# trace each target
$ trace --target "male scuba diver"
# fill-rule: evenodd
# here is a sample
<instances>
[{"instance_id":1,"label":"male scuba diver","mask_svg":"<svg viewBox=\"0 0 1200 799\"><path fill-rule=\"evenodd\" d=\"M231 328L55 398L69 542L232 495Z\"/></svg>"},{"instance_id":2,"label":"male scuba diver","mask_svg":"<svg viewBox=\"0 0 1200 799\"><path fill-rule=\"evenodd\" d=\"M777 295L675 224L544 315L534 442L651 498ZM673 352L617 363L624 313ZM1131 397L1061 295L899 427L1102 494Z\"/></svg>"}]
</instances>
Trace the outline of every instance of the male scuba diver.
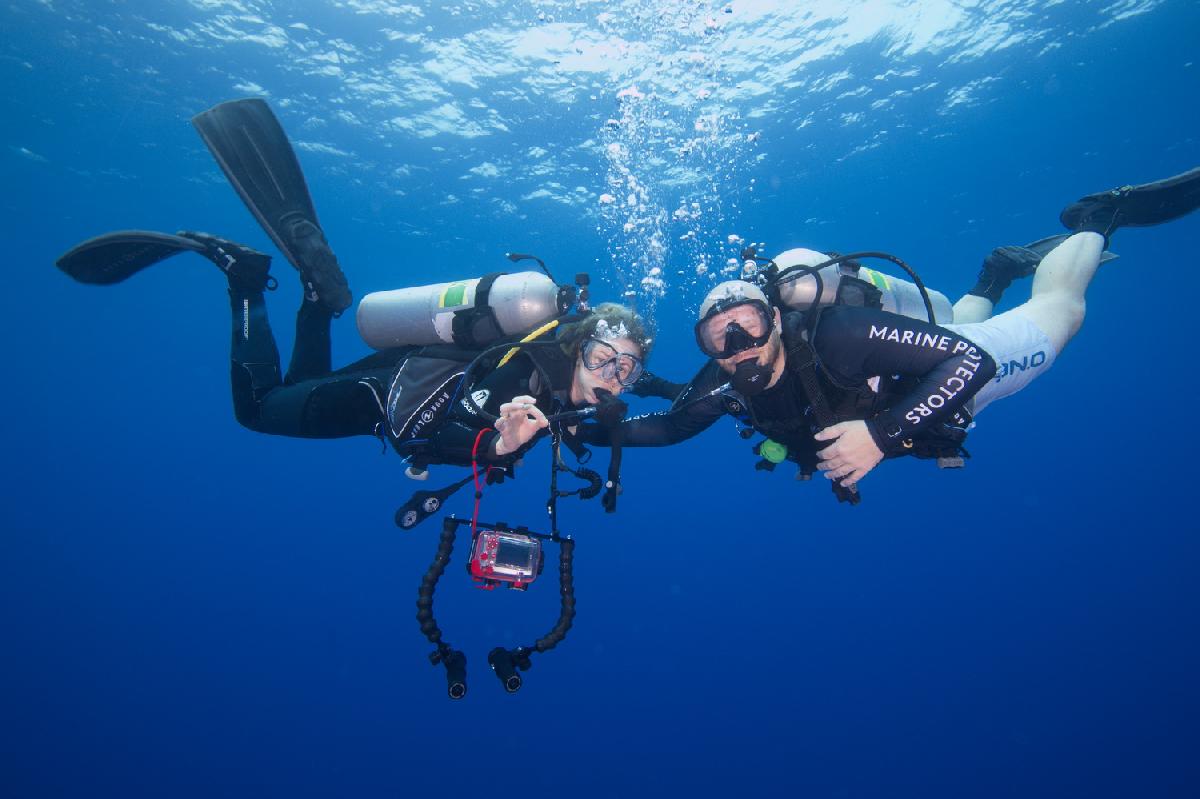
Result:
<instances>
[{"instance_id":1,"label":"male scuba diver","mask_svg":"<svg viewBox=\"0 0 1200 799\"><path fill-rule=\"evenodd\" d=\"M1109 237L1121 227L1157 225L1183 216L1200 207L1200 168L1161 181L1089 195L1063 209L1060 220L1071 233L1053 247L1037 265L1029 301L992 318L992 307L1011 280L1034 271L1027 255L997 250L986 262L978 284L954 308L954 323L939 325L865 306L816 304L805 312L794 312L780 301L780 285L730 281L717 285L704 299L694 331L698 346L710 359L667 411L629 420L620 425L623 446L663 446L690 438L728 412L765 437L758 451L771 466L786 459L796 462L805 477L820 469L831 482L840 500L858 502L856 485L884 458L906 455L954 460L974 416L995 400L1015 394L1048 368L1084 323L1086 290L1106 252ZM1010 372L1007 365L1015 361L1030 367Z\"/></svg>"}]
</instances>

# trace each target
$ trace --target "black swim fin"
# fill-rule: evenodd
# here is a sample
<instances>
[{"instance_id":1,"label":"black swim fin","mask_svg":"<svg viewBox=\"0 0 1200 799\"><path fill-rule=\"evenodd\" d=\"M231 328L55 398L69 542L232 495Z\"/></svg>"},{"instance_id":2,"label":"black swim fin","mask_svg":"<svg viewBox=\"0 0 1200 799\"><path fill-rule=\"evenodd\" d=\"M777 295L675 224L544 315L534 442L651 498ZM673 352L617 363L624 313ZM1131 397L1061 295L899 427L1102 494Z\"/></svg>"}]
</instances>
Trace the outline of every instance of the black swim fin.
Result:
<instances>
[{"instance_id":1,"label":"black swim fin","mask_svg":"<svg viewBox=\"0 0 1200 799\"><path fill-rule=\"evenodd\" d=\"M279 249L300 273L307 295L337 314L351 305L352 298L346 279L320 227L304 176L289 140L266 102L260 99L244 99L223 103L195 116L191 121L234 188Z\"/></svg>"},{"instance_id":2,"label":"black swim fin","mask_svg":"<svg viewBox=\"0 0 1200 799\"><path fill-rule=\"evenodd\" d=\"M232 286L245 291L261 292L275 287L275 280L269 275L270 257L248 247L204 233L181 231L175 235L143 230L124 230L108 233L82 242L61 256L55 263L61 270L79 282L98 285L109 285L121 282L140 271L163 260L183 252L196 252L212 262L225 273Z\"/></svg>"},{"instance_id":3,"label":"black swim fin","mask_svg":"<svg viewBox=\"0 0 1200 799\"><path fill-rule=\"evenodd\" d=\"M77 281L88 284L107 285L122 282L137 272L174 255L189 251L203 253L206 248L204 244L181 236L141 230L124 230L109 233L84 241L63 254L56 262L57 267Z\"/></svg>"},{"instance_id":4,"label":"black swim fin","mask_svg":"<svg viewBox=\"0 0 1200 799\"><path fill-rule=\"evenodd\" d=\"M1068 229L1078 231L1086 230L1100 233L1107 237L1119 227L1150 226L1174 220L1200 208L1200 166L1175 176L1151 183L1134 186L1123 186L1104 192L1088 195L1066 207L1060 215L1061 222Z\"/></svg>"},{"instance_id":5,"label":"black swim fin","mask_svg":"<svg viewBox=\"0 0 1200 799\"><path fill-rule=\"evenodd\" d=\"M1008 245L995 248L985 259L975 286L967 293L986 298L995 305L1014 280L1032 276L1046 255L1072 234L1060 234L1035 241L1024 246ZM1117 255L1106 250L1101 255L1101 263L1116 259Z\"/></svg>"}]
</instances>

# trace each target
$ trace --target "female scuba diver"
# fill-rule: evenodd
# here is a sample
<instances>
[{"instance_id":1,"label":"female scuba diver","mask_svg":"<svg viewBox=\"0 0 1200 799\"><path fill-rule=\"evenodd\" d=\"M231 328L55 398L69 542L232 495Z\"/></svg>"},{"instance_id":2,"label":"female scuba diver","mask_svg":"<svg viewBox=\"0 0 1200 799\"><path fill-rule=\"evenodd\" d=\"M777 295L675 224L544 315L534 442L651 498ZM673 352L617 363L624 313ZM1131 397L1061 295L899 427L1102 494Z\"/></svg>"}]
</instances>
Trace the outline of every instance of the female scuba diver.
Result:
<instances>
[{"instance_id":1,"label":"female scuba diver","mask_svg":"<svg viewBox=\"0 0 1200 799\"><path fill-rule=\"evenodd\" d=\"M193 124L249 210L299 274L305 296L297 316L295 345L287 373L281 375L279 353L268 322L264 292L275 287L268 255L212 235L184 231L175 236L148 231L117 231L83 242L59 258L57 266L79 282L105 285L120 282L141 270L181 252L196 252L216 264L228 278L232 315L231 380L235 417L248 429L270 434L317 439L370 435L389 441L412 465L409 475L420 476L429 463L470 464L474 459L508 467L549 427L571 447L578 416L610 419L618 409L615 396L641 378L649 340L639 319L625 307L605 304L575 317L565 316L577 295L534 273L499 275L438 287L367 295L358 308L359 330L378 352L335 372L331 368L330 322L351 305L351 291L321 228L298 160L279 122L263 100L249 99L226 102L195 116ZM638 393L671 396L681 387L645 376ZM370 298L407 291L425 292L416 302L387 299L371 304ZM517 346L488 347L534 328ZM606 403L609 412L579 413L583 408ZM528 289L541 280L539 299Z\"/></svg>"},{"instance_id":2,"label":"female scuba diver","mask_svg":"<svg viewBox=\"0 0 1200 799\"><path fill-rule=\"evenodd\" d=\"M470 448L487 453L488 460L507 462L519 457L552 422L548 412L565 422L579 411L592 406L618 407L617 422L625 410L614 398L642 378L650 342L640 318L626 307L606 302L581 319L563 324L552 348L527 349L471 387L470 393L452 408L448 419L433 436L435 450L440 454L442 462L452 462ZM572 446L576 440L577 425L564 424L561 431L565 442ZM480 425L481 411L497 415L493 432ZM511 397L509 402L497 403L503 397Z\"/></svg>"},{"instance_id":3,"label":"female scuba diver","mask_svg":"<svg viewBox=\"0 0 1200 799\"><path fill-rule=\"evenodd\" d=\"M269 272L271 256L211 235L184 231L176 236L142 231L122 231L83 242L58 260L61 269L84 282L115 282L168 255L191 249L216 264L228 278L232 314L231 385L235 417L243 426L257 432L301 438L339 438L366 434L388 441L420 471L435 463L466 465L475 460L505 467L521 457L540 436L552 431L572 447L579 419L590 406L620 404L618 421L625 408L614 398L642 378L650 341L640 317L621 305L606 303L577 316L558 316L519 342L472 348L451 344L390 347L335 371L331 367L330 325L337 307L323 299L319 280L301 271L305 295L297 314L295 344L287 373L281 374L279 352L268 320L265 292L277 284ZM346 286L344 278L326 283ZM100 280L101 265L109 265Z\"/></svg>"},{"instance_id":4,"label":"female scuba diver","mask_svg":"<svg viewBox=\"0 0 1200 799\"><path fill-rule=\"evenodd\" d=\"M604 510L614 511L619 490L620 438L616 432L606 482L588 468L571 469L563 463L560 444L566 444L583 462L582 432L598 423L615 430L625 412L616 395L638 383L639 393L673 397L681 387L646 375L643 365L651 342L641 321L630 309L607 303L588 310L585 291L557 285L551 276L525 272L367 295L356 309L359 332L377 352L337 371L331 369L330 321L352 305L350 288L322 231L290 143L263 100L243 100L219 105L192 120L238 194L300 276L304 296L297 315L295 346L285 375L268 319L264 292L276 287L267 254L207 234L118 231L83 242L59 258L56 266L79 282L111 285L178 253L193 251L214 263L227 277L232 314L231 381L235 418L256 432L303 438L335 438L368 435L388 441L409 463L408 475L422 480L431 464L471 465L469 475L437 491L417 491L395 514L396 525L406 531L440 510L447 496L474 480L477 502L471 520L472 574L485 588L503 584L522 589L542 570L541 541L558 543L560 614L552 630L526 647L492 649L487 661L510 693L521 686L516 671L530 668L530 655L553 648L566 636L576 612L572 576L574 540L559 535L554 507L561 496L600 496ZM542 437L553 438L548 534L478 522L481 478L490 484L512 474L515 462ZM466 693L466 657L445 640L433 614L434 589L453 548L456 529L465 519L444 518L438 549L418 591L417 618L423 634L436 648L429 661L446 666L448 695L457 699ZM581 487L559 491L557 478L565 470L586 483Z\"/></svg>"}]
</instances>

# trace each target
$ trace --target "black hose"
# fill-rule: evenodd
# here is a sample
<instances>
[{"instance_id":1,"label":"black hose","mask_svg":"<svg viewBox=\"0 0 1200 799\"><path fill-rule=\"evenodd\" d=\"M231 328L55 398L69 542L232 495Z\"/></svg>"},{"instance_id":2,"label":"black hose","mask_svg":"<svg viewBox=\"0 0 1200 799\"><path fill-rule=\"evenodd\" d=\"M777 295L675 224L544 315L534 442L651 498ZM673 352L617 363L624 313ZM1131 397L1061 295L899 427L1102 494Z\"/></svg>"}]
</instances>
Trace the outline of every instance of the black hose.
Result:
<instances>
[{"instance_id":1,"label":"black hose","mask_svg":"<svg viewBox=\"0 0 1200 799\"><path fill-rule=\"evenodd\" d=\"M455 400L470 391L473 381L474 373L488 356L503 350L530 348L537 347L559 347L558 341L530 341L526 342L511 342L489 346L483 350L467 365L455 396ZM479 407L477 411L478 415L490 425L494 425L499 417ZM551 385L549 377L535 361L535 367L547 385Z\"/></svg>"},{"instance_id":2,"label":"black hose","mask_svg":"<svg viewBox=\"0 0 1200 799\"><path fill-rule=\"evenodd\" d=\"M532 260L536 262L544 273L557 285L558 283L554 278L543 261L536 256L530 254L514 253L509 252L505 255L511 262L516 263L525 260Z\"/></svg>"}]
</instances>

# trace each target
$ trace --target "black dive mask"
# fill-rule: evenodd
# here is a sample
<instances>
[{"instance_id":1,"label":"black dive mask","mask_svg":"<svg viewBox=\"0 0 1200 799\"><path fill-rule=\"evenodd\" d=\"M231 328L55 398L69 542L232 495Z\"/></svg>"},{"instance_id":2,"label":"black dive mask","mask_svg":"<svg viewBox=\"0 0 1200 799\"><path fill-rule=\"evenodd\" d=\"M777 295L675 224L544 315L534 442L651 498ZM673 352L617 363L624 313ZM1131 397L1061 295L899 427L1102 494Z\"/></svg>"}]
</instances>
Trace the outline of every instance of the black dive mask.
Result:
<instances>
[{"instance_id":1,"label":"black dive mask","mask_svg":"<svg viewBox=\"0 0 1200 799\"><path fill-rule=\"evenodd\" d=\"M730 358L740 352L762 346L768 342L774 327L773 312L767 304L759 300L736 299L717 302L693 328L698 346L709 357L720 359ZM724 321L716 318L724 314Z\"/></svg>"},{"instance_id":2,"label":"black dive mask","mask_svg":"<svg viewBox=\"0 0 1200 799\"><path fill-rule=\"evenodd\" d=\"M759 364L756 359L748 359L737 363L731 381L732 387L744 396L756 395L767 389L773 370L771 364L763 365Z\"/></svg>"},{"instance_id":3,"label":"black dive mask","mask_svg":"<svg viewBox=\"0 0 1200 799\"><path fill-rule=\"evenodd\" d=\"M752 336L738 324L730 322L725 331L725 351L735 354L762 345L761 337Z\"/></svg>"}]
</instances>

